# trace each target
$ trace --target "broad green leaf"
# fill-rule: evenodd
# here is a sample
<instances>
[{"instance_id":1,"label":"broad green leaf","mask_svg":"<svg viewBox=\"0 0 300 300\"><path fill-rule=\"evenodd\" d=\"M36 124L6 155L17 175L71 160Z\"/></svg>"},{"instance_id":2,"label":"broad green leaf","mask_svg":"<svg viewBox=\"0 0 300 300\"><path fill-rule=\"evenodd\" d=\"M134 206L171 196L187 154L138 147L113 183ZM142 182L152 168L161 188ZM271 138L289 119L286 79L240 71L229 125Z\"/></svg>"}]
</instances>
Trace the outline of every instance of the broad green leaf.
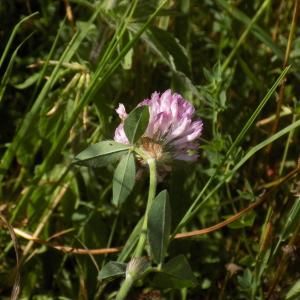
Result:
<instances>
[{"instance_id":1,"label":"broad green leaf","mask_svg":"<svg viewBox=\"0 0 300 300\"><path fill-rule=\"evenodd\" d=\"M119 159L129 149L128 145L121 144L114 141L102 141L90 146L77 155L74 159L74 163L91 167L95 167L95 168L104 166Z\"/></svg>"},{"instance_id":2,"label":"broad green leaf","mask_svg":"<svg viewBox=\"0 0 300 300\"><path fill-rule=\"evenodd\" d=\"M124 122L124 130L127 137L130 142L131 143L135 143L143 134L147 128L149 120L149 110L148 106L142 106L135 108L128 116Z\"/></svg>"},{"instance_id":3,"label":"broad green leaf","mask_svg":"<svg viewBox=\"0 0 300 300\"><path fill-rule=\"evenodd\" d=\"M197 285L197 281L187 260L183 255L179 255L168 262L164 265L162 271L155 276L154 280L154 284L159 287L168 288L173 288L178 289L186 287L194 287Z\"/></svg>"},{"instance_id":4,"label":"broad green leaf","mask_svg":"<svg viewBox=\"0 0 300 300\"><path fill-rule=\"evenodd\" d=\"M171 228L171 210L169 200L168 192L165 190L158 194L153 203L149 211L148 220L148 238L150 247L154 260L158 263L162 263L164 259L167 250L169 239L170 232Z\"/></svg>"},{"instance_id":5,"label":"broad green leaf","mask_svg":"<svg viewBox=\"0 0 300 300\"><path fill-rule=\"evenodd\" d=\"M135 177L136 171L134 157L133 153L129 152L126 156L125 155L119 163L115 171L113 181L113 197L112 201L117 207L121 204L126 200L133 188L135 183Z\"/></svg>"},{"instance_id":6,"label":"broad green leaf","mask_svg":"<svg viewBox=\"0 0 300 300\"><path fill-rule=\"evenodd\" d=\"M122 276L125 274L126 270L126 266L127 264L114 261L110 261L101 269L98 275L98 279L101 280L103 280L107 278Z\"/></svg>"},{"instance_id":7,"label":"broad green leaf","mask_svg":"<svg viewBox=\"0 0 300 300\"><path fill-rule=\"evenodd\" d=\"M300 279L298 279L288 292L286 295L285 300L293 300L293 299L295 300L300 298Z\"/></svg>"}]
</instances>

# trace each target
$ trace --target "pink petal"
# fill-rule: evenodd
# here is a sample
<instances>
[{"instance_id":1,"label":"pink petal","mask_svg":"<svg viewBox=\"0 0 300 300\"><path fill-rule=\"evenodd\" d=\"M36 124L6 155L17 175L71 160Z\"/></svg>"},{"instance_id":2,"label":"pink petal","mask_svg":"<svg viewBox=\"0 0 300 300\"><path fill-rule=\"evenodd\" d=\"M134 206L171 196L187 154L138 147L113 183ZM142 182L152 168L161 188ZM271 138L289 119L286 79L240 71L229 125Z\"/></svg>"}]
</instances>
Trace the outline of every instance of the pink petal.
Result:
<instances>
[{"instance_id":1,"label":"pink petal","mask_svg":"<svg viewBox=\"0 0 300 300\"><path fill-rule=\"evenodd\" d=\"M126 119L128 114L126 112L125 106L121 103L119 103L119 107L115 110L119 116L121 120L125 120Z\"/></svg>"},{"instance_id":2,"label":"pink petal","mask_svg":"<svg viewBox=\"0 0 300 300\"><path fill-rule=\"evenodd\" d=\"M129 142L126 135L124 131L124 126L122 122L116 129L115 131L114 140L120 143L127 144L129 144Z\"/></svg>"},{"instance_id":3,"label":"pink petal","mask_svg":"<svg viewBox=\"0 0 300 300\"><path fill-rule=\"evenodd\" d=\"M194 161L198 158L198 154L189 154L190 150L197 150L199 147L199 142L198 140L202 133L203 128L203 124L200 119L193 121L195 112L195 108L178 93L174 93L169 89L162 93L155 92L152 94L150 99L146 99L139 103L138 106L146 105L149 106L150 117L148 126L144 135L152 139L157 143L165 146L169 149L173 159L189 161ZM122 122L117 128L115 132L115 140L128 145L129 143L124 131L123 124ZM120 104L116 111L121 119L124 120L127 116L125 108L123 104Z\"/></svg>"}]
</instances>

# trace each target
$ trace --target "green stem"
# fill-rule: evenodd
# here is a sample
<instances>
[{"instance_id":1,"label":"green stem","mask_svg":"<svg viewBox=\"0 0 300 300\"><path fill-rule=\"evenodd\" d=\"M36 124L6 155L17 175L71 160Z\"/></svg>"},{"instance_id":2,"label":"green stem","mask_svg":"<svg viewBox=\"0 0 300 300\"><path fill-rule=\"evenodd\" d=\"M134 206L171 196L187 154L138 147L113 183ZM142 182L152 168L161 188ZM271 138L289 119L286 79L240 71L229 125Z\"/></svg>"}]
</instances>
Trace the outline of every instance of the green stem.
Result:
<instances>
[{"instance_id":1,"label":"green stem","mask_svg":"<svg viewBox=\"0 0 300 300\"><path fill-rule=\"evenodd\" d=\"M146 209L142 227L141 232L140 238L134 253L133 257L139 257L141 256L145 246L147 237L147 223L149 210L155 197L156 191L157 182L156 169L156 163L154 158L146 157L145 153L142 152L135 149L137 153L143 157L147 161L149 168L150 177L148 197ZM132 277L131 275L127 275L120 288L116 297L116 300L121 300L125 299L130 289L136 278Z\"/></svg>"},{"instance_id":2,"label":"green stem","mask_svg":"<svg viewBox=\"0 0 300 300\"><path fill-rule=\"evenodd\" d=\"M139 274L133 275L135 274L127 274L115 299L116 300L121 300L125 299L132 286L135 281L136 280L141 278L137 277L139 276ZM147 274L155 272L159 272L159 269L154 267L147 267L147 269L146 270L142 272L142 277L145 277Z\"/></svg>"},{"instance_id":3,"label":"green stem","mask_svg":"<svg viewBox=\"0 0 300 300\"><path fill-rule=\"evenodd\" d=\"M153 201L155 197L157 181L156 174L156 166L155 159L151 158L150 157L147 161L148 163L150 176L149 189L147 204L144 221L142 226L141 235L134 254L134 257L140 257L142 254L145 245L147 234L147 229L148 213Z\"/></svg>"},{"instance_id":4,"label":"green stem","mask_svg":"<svg viewBox=\"0 0 300 300\"><path fill-rule=\"evenodd\" d=\"M279 172L279 176L281 176L283 172L284 167L286 160L289 148L290 145L293 137L294 133L295 130L293 130L289 133L285 146L284 151L281 162ZM294 123L295 122L297 118L296 114L293 115L292 123Z\"/></svg>"},{"instance_id":5,"label":"green stem","mask_svg":"<svg viewBox=\"0 0 300 300\"><path fill-rule=\"evenodd\" d=\"M115 300L121 300L125 299L134 282L134 278L130 275L128 277L127 275L121 286L120 290L119 290Z\"/></svg>"}]
</instances>

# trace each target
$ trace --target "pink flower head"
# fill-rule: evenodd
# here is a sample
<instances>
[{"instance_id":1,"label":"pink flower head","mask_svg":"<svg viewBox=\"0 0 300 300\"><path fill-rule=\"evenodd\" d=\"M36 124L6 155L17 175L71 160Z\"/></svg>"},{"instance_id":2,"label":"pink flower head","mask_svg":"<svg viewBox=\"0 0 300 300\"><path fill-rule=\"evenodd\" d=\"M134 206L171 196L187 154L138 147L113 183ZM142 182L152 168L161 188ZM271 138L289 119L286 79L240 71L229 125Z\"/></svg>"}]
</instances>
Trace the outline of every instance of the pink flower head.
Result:
<instances>
[{"instance_id":1,"label":"pink flower head","mask_svg":"<svg viewBox=\"0 0 300 300\"><path fill-rule=\"evenodd\" d=\"M164 160L171 159L189 161L195 161L198 157L197 151L199 144L199 138L202 132L203 126L201 119L194 119L195 111L194 107L179 94L172 93L170 89L161 94L154 92L150 99L146 99L137 106L149 105L150 118L148 126L140 142L141 146L154 157L158 160ZM122 122L115 130L114 140L121 143L130 144L125 134ZM117 112L122 121L128 117L123 104L119 104Z\"/></svg>"}]
</instances>

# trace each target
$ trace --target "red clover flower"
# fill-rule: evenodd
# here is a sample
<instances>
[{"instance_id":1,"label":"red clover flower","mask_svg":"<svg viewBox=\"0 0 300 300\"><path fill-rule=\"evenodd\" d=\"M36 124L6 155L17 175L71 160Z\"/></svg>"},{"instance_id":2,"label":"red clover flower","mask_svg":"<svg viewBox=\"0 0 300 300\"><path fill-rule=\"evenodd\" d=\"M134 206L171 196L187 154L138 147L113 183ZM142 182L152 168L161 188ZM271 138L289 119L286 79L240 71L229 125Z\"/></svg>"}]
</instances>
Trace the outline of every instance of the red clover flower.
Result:
<instances>
[{"instance_id":1,"label":"red clover flower","mask_svg":"<svg viewBox=\"0 0 300 300\"><path fill-rule=\"evenodd\" d=\"M138 106L149 106L149 110L150 116L148 126L140 141L141 147L152 157L161 162L168 162L173 159L175 160L194 161L198 158L197 150L199 146L199 138L202 132L203 126L201 119L195 117L195 108L179 94L170 92L172 90L168 90L163 93L154 92L150 99L143 100ZM127 114L123 104L120 104L116 111L122 121L116 129L114 139L116 141L125 144L130 144L124 131L123 121L127 118Z\"/></svg>"}]
</instances>

